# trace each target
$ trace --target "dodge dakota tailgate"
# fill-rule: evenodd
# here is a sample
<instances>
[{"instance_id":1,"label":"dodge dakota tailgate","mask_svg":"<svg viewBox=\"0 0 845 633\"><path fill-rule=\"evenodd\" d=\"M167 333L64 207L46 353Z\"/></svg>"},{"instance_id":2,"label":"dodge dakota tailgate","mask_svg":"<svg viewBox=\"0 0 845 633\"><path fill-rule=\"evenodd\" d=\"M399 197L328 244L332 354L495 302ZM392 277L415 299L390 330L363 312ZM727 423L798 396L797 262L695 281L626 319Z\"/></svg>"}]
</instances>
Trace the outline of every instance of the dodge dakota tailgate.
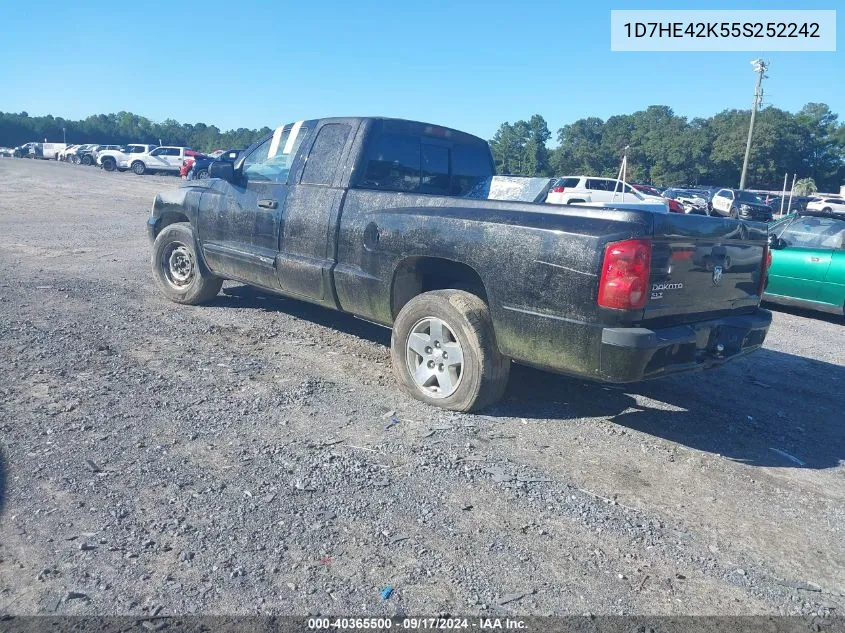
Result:
<instances>
[{"instance_id":1,"label":"dodge dakota tailgate","mask_svg":"<svg viewBox=\"0 0 845 633\"><path fill-rule=\"evenodd\" d=\"M672 214L655 214L649 290L643 317L646 322L671 317L675 323L699 319L703 316L728 312L753 310L758 306L765 274L763 266L767 255L767 225L763 223L699 216Z\"/></svg>"}]
</instances>

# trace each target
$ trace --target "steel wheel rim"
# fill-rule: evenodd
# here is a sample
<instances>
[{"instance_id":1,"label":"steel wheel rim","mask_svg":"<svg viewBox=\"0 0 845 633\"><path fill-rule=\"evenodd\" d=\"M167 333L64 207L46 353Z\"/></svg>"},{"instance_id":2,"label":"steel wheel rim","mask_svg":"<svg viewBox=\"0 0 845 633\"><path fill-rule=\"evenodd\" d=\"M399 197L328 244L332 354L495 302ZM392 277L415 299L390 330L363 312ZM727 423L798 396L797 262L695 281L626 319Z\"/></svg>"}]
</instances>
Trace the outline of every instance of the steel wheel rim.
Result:
<instances>
[{"instance_id":1,"label":"steel wheel rim","mask_svg":"<svg viewBox=\"0 0 845 633\"><path fill-rule=\"evenodd\" d=\"M430 397L439 399L451 396L459 388L463 375L463 351L460 341L448 324L436 317L425 317L417 322L411 330L406 341L406 361L409 374L417 388Z\"/></svg>"},{"instance_id":2,"label":"steel wheel rim","mask_svg":"<svg viewBox=\"0 0 845 633\"><path fill-rule=\"evenodd\" d=\"M169 284L175 288L179 289L183 289L190 285L193 280L195 273L195 265L193 255L190 249L184 244L180 242L172 242L166 247L162 253L161 262L161 267L165 277Z\"/></svg>"}]
</instances>

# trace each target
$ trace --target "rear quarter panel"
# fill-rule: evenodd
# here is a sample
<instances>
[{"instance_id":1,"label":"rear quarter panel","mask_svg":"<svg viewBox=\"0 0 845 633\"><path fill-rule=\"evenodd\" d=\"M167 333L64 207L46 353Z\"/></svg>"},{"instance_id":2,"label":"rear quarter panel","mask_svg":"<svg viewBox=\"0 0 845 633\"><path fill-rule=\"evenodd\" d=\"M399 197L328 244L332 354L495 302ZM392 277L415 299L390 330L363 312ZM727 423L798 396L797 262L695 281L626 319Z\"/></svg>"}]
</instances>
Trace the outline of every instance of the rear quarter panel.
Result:
<instances>
[{"instance_id":1,"label":"rear quarter panel","mask_svg":"<svg viewBox=\"0 0 845 633\"><path fill-rule=\"evenodd\" d=\"M600 339L599 314L596 304L599 265L606 242L648 235L652 231L650 214L532 204L359 190L348 190L341 217L334 282L338 300L342 310L388 325L393 322L392 285L395 270L410 257L436 257L465 264L476 271L485 285L500 351L517 360L559 370L586 371L583 360L591 355L582 348L598 346Z\"/></svg>"}]
</instances>

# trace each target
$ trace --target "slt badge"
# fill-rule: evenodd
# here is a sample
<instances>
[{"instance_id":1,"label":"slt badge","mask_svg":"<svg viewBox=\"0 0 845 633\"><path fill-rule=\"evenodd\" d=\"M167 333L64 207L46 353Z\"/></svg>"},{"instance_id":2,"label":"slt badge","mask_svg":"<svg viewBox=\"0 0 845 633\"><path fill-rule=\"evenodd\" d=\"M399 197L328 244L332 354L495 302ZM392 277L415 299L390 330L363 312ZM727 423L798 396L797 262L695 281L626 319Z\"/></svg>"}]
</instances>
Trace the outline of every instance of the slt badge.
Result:
<instances>
[{"instance_id":1,"label":"slt badge","mask_svg":"<svg viewBox=\"0 0 845 633\"><path fill-rule=\"evenodd\" d=\"M712 277L712 281L715 286L718 286L721 282L723 275L723 270L722 266L715 266L713 270Z\"/></svg>"}]
</instances>

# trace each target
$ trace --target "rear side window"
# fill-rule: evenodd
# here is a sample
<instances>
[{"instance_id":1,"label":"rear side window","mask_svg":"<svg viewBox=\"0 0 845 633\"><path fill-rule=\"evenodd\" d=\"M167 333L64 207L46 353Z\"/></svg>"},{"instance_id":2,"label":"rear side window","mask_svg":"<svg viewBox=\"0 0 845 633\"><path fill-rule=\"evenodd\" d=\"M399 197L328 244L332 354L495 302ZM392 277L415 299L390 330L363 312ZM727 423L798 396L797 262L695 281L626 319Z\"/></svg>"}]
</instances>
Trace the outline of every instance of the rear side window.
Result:
<instances>
[{"instance_id":1,"label":"rear side window","mask_svg":"<svg viewBox=\"0 0 845 633\"><path fill-rule=\"evenodd\" d=\"M451 167L452 171L451 186L451 195L463 196L471 190L481 181L491 176L494 172L490 160L489 152L486 147L467 144L456 144L451 149Z\"/></svg>"},{"instance_id":2,"label":"rear side window","mask_svg":"<svg viewBox=\"0 0 845 633\"><path fill-rule=\"evenodd\" d=\"M448 195L450 191L450 153L449 148L437 145L421 144L421 192L444 195Z\"/></svg>"},{"instance_id":3,"label":"rear side window","mask_svg":"<svg viewBox=\"0 0 845 633\"><path fill-rule=\"evenodd\" d=\"M384 134L374 139L368 153L366 166L359 186L367 188L396 191L418 191L420 184L420 142L418 138L391 134Z\"/></svg>"},{"instance_id":4,"label":"rear side window","mask_svg":"<svg viewBox=\"0 0 845 633\"><path fill-rule=\"evenodd\" d=\"M577 188L580 182L580 178L574 177L568 178L559 178L555 184L556 187L573 188Z\"/></svg>"},{"instance_id":5,"label":"rear side window","mask_svg":"<svg viewBox=\"0 0 845 633\"><path fill-rule=\"evenodd\" d=\"M488 148L482 144L455 143L411 135L386 133L373 138L367 151L362 177L357 186L363 188L408 192L418 192L437 195L465 195L482 180L494 174Z\"/></svg>"},{"instance_id":6,"label":"rear side window","mask_svg":"<svg viewBox=\"0 0 845 633\"><path fill-rule=\"evenodd\" d=\"M320 129L307 160L301 181L305 184L331 185L347 140L352 128L346 124L326 124Z\"/></svg>"},{"instance_id":7,"label":"rear side window","mask_svg":"<svg viewBox=\"0 0 845 633\"><path fill-rule=\"evenodd\" d=\"M605 181L598 179L588 179L586 182L586 188L590 190L601 191L606 191L607 187Z\"/></svg>"}]
</instances>

